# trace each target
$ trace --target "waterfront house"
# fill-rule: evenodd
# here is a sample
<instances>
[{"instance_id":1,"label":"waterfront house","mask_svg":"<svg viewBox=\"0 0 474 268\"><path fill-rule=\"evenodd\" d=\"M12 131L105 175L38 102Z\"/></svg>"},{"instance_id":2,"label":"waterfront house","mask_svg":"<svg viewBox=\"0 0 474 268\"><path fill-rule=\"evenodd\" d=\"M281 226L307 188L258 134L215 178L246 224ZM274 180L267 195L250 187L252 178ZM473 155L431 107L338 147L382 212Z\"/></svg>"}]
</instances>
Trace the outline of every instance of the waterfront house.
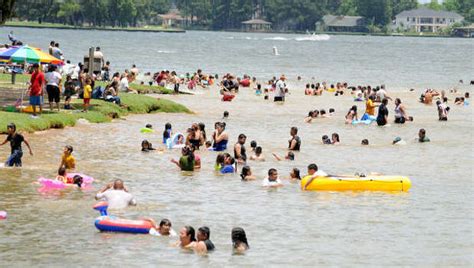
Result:
<instances>
[{"instance_id":1,"label":"waterfront house","mask_svg":"<svg viewBox=\"0 0 474 268\"><path fill-rule=\"evenodd\" d=\"M394 28L399 30L419 32L432 32L434 33L446 28L455 23L461 23L464 19L462 16L454 12L446 11L438 11L423 7L424 8L415 9L404 11L398 14L395 19L394 24Z\"/></svg>"},{"instance_id":2,"label":"waterfront house","mask_svg":"<svg viewBox=\"0 0 474 268\"><path fill-rule=\"evenodd\" d=\"M160 14L158 15L161 20L162 27L165 28L182 28L185 21L185 17L184 19L180 14L179 10L175 9L171 9L168 13L164 14Z\"/></svg>"},{"instance_id":3,"label":"waterfront house","mask_svg":"<svg viewBox=\"0 0 474 268\"><path fill-rule=\"evenodd\" d=\"M345 16L325 15L320 21L316 23L316 31L323 32L368 32L367 25L365 18L361 16Z\"/></svg>"},{"instance_id":4,"label":"waterfront house","mask_svg":"<svg viewBox=\"0 0 474 268\"><path fill-rule=\"evenodd\" d=\"M461 37L474 38L474 24L471 24L471 25L463 27L455 27L452 32L452 35L457 37Z\"/></svg>"},{"instance_id":5,"label":"waterfront house","mask_svg":"<svg viewBox=\"0 0 474 268\"><path fill-rule=\"evenodd\" d=\"M271 27L272 23L261 19L250 19L252 20L244 21L242 22L243 28L244 31L253 32L266 32L271 30Z\"/></svg>"}]
</instances>

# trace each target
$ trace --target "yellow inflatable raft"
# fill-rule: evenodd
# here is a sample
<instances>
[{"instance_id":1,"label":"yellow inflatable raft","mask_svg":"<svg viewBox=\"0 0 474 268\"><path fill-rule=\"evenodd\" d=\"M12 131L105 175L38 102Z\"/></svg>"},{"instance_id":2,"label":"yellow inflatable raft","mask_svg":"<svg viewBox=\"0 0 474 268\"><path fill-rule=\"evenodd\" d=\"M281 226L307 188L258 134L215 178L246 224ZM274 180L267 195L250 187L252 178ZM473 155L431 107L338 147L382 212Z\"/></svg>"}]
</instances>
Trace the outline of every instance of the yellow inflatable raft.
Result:
<instances>
[{"instance_id":1,"label":"yellow inflatable raft","mask_svg":"<svg viewBox=\"0 0 474 268\"><path fill-rule=\"evenodd\" d=\"M313 191L400 191L407 192L411 186L411 182L408 177L400 176L387 176L375 175L377 176L367 175L366 177L350 176L337 176L317 177L307 186L306 190ZM304 190L304 187L311 177L308 175L301 179L301 189Z\"/></svg>"}]
</instances>

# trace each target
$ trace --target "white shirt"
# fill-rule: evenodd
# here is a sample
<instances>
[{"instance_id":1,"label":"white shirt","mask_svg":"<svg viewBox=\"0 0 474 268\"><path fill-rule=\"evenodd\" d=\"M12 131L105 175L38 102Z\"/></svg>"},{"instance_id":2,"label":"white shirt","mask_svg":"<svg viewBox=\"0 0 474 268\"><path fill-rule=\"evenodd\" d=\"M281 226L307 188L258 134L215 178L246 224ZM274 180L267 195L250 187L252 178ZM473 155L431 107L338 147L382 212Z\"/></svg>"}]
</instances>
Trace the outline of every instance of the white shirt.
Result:
<instances>
[{"instance_id":1,"label":"white shirt","mask_svg":"<svg viewBox=\"0 0 474 268\"><path fill-rule=\"evenodd\" d=\"M121 209L125 208L129 205L136 205L136 201L133 196L129 193L122 190L118 190L110 189L102 193L98 193L96 196L97 199L106 199L104 200L108 202L108 207L111 209Z\"/></svg>"},{"instance_id":2,"label":"white shirt","mask_svg":"<svg viewBox=\"0 0 474 268\"><path fill-rule=\"evenodd\" d=\"M71 64L66 64L65 66L64 64L63 70L65 75L68 75L72 77L73 74L75 70L75 65Z\"/></svg>"},{"instance_id":3,"label":"white shirt","mask_svg":"<svg viewBox=\"0 0 474 268\"><path fill-rule=\"evenodd\" d=\"M149 230L149 234L155 236L163 236L154 228L152 228ZM176 232L172 229L170 229L170 232L169 237L176 237L178 236Z\"/></svg>"},{"instance_id":4,"label":"white shirt","mask_svg":"<svg viewBox=\"0 0 474 268\"><path fill-rule=\"evenodd\" d=\"M383 89L379 89L376 94L377 97L381 100L382 100L386 97L384 96L388 93Z\"/></svg>"},{"instance_id":5,"label":"white shirt","mask_svg":"<svg viewBox=\"0 0 474 268\"><path fill-rule=\"evenodd\" d=\"M60 72L55 71L53 72L49 72L45 74L45 80L47 81L47 85L58 86L59 86L59 82L62 78L62 76L58 73Z\"/></svg>"},{"instance_id":6,"label":"white shirt","mask_svg":"<svg viewBox=\"0 0 474 268\"><path fill-rule=\"evenodd\" d=\"M119 91L126 92L128 91L129 85L128 79L129 78L125 77L121 79L119 86Z\"/></svg>"},{"instance_id":7,"label":"white shirt","mask_svg":"<svg viewBox=\"0 0 474 268\"><path fill-rule=\"evenodd\" d=\"M280 97L284 97L285 95L285 91L286 85L284 81L282 80L278 80L276 84L276 87L275 96Z\"/></svg>"},{"instance_id":8,"label":"white shirt","mask_svg":"<svg viewBox=\"0 0 474 268\"><path fill-rule=\"evenodd\" d=\"M321 170L319 170L313 175L324 177L328 176L329 175L325 172Z\"/></svg>"},{"instance_id":9,"label":"white shirt","mask_svg":"<svg viewBox=\"0 0 474 268\"><path fill-rule=\"evenodd\" d=\"M63 55L62 51L58 48L57 47L53 47L52 50L52 54L55 58L60 59L62 59L62 55Z\"/></svg>"},{"instance_id":10,"label":"white shirt","mask_svg":"<svg viewBox=\"0 0 474 268\"><path fill-rule=\"evenodd\" d=\"M79 77L80 67L77 65L76 65L73 70L72 73L71 78L74 79L78 79Z\"/></svg>"},{"instance_id":11,"label":"white shirt","mask_svg":"<svg viewBox=\"0 0 474 268\"><path fill-rule=\"evenodd\" d=\"M275 181L271 181L267 178L263 180L262 185L264 187L269 187L283 185L280 179L279 178Z\"/></svg>"}]
</instances>

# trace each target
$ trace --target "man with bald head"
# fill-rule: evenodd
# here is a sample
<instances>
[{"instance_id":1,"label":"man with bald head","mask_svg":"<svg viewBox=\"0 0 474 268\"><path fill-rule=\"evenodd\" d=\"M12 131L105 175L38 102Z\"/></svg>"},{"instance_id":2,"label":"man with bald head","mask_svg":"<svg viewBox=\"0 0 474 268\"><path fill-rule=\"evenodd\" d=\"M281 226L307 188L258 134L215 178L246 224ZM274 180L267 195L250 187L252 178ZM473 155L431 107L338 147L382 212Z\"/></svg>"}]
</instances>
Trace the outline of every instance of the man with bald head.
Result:
<instances>
[{"instance_id":1,"label":"man with bald head","mask_svg":"<svg viewBox=\"0 0 474 268\"><path fill-rule=\"evenodd\" d=\"M129 193L122 180L118 179L113 182L109 183L96 194L96 200L102 200L107 201L110 209L121 209L125 208L130 205L136 205L136 201L133 196Z\"/></svg>"}]
</instances>

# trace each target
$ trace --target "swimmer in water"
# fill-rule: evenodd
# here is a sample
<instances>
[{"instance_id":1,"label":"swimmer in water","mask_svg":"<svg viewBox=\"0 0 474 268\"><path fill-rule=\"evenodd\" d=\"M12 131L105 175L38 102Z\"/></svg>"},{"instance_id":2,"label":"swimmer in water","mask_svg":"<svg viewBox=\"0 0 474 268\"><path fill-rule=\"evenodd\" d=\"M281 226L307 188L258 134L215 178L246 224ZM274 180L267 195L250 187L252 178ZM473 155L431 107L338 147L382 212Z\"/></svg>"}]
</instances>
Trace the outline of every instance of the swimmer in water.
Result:
<instances>
[{"instance_id":1,"label":"swimmer in water","mask_svg":"<svg viewBox=\"0 0 474 268\"><path fill-rule=\"evenodd\" d=\"M143 140L141 144L142 149L140 150L143 152L147 152L155 150L155 148L153 148L151 143L147 140Z\"/></svg>"},{"instance_id":2,"label":"swimmer in water","mask_svg":"<svg viewBox=\"0 0 474 268\"><path fill-rule=\"evenodd\" d=\"M301 180L300 171L298 168L293 168L290 173L290 181L294 181Z\"/></svg>"},{"instance_id":3,"label":"swimmer in water","mask_svg":"<svg viewBox=\"0 0 474 268\"><path fill-rule=\"evenodd\" d=\"M146 218L143 220L148 221L152 224L153 228L150 229L149 234L155 236L163 236L176 237L177 233L172 229L172 224L170 220L166 219L162 219L158 226L157 224L153 219L149 218Z\"/></svg>"},{"instance_id":4,"label":"swimmer in water","mask_svg":"<svg viewBox=\"0 0 474 268\"><path fill-rule=\"evenodd\" d=\"M66 169L64 167L60 167L58 170L58 174L55 179L58 181L60 181L64 183L67 183L66 173Z\"/></svg>"},{"instance_id":5,"label":"swimmer in water","mask_svg":"<svg viewBox=\"0 0 474 268\"><path fill-rule=\"evenodd\" d=\"M340 140L339 135L338 133L333 133L332 136L332 144L335 145L336 145L340 144Z\"/></svg>"},{"instance_id":6,"label":"swimmer in water","mask_svg":"<svg viewBox=\"0 0 474 268\"><path fill-rule=\"evenodd\" d=\"M314 93L312 89L311 90L311 86L310 84L306 84L305 93L305 95L313 95Z\"/></svg>"},{"instance_id":7,"label":"swimmer in water","mask_svg":"<svg viewBox=\"0 0 474 268\"><path fill-rule=\"evenodd\" d=\"M418 135L418 142L422 143L425 142L430 142L430 140L426 135L426 130L422 128L422 129L419 130Z\"/></svg>"},{"instance_id":8,"label":"swimmer in water","mask_svg":"<svg viewBox=\"0 0 474 268\"><path fill-rule=\"evenodd\" d=\"M318 170L318 166L315 164L313 163L307 166L309 167L307 168L308 172L308 176L310 176L312 177L308 180L303 189L306 190L308 185L310 185L312 181L318 177L327 177L328 175L328 174L321 170Z\"/></svg>"},{"instance_id":9,"label":"swimmer in water","mask_svg":"<svg viewBox=\"0 0 474 268\"><path fill-rule=\"evenodd\" d=\"M282 182L281 181L278 177L278 173L276 169L272 168L268 170L268 177L263 181L262 186L265 187L279 187L283 186Z\"/></svg>"},{"instance_id":10,"label":"swimmer in water","mask_svg":"<svg viewBox=\"0 0 474 268\"><path fill-rule=\"evenodd\" d=\"M252 156L251 154L250 160L259 161L265 161L265 158L262 152L263 152L263 151L262 147L258 146L257 146L254 154Z\"/></svg>"},{"instance_id":11,"label":"swimmer in water","mask_svg":"<svg viewBox=\"0 0 474 268\"><path fill-rule=\"evenodd\" d=\"M254 140L253 140L250 142L251 152L255 153L257 145L257 142Z\"/></svg>"},{"instance_id":12,"label":"swimmer in water","mask_svg":"<svg viewBox=\"0 0 474 268\"><path fill-rule=\"evenodd\" d=\"M304 122L307 123L311 123L313 119L313 111L310 111L308 114L308 116L304 118Z\"/></svg>"},{"instance_id":13,"label":"swimmer in water","mask_svg":"<svg viewBox=\"0 0 474 268\"><path fill-rule=\"evenodd\" d=\"M225 160L225 155L223 154L218 154L216 158L215 164L214 167L215 171L219 171L223 168Z\"/></svg>"},{"instance_id":14,"label":"swimmer in water","mask_svg":"<svg viewBox=\"0 0 474 268\"><path fill-rule=\"evenodd\" d=\"M223 118L221 119L228 119L229 115L229 112L228 111L224 111L223 114Z\"/></svg>"},{"instance_id":15,"label":"swimmer in water","mask_svg":"<svg viewBox=\"0 0 474 268\"><path fill-rule=\"evenodd\" d=\"M448 119L447 114L448 116L449 107L447 107L446 103L442 103L442 102L438 100L436 103L438 111L439 121L447 121Z\"/></svg>"},{"instance_id":16,"label":"swimmer in water","mask_svg":"<svg viewBox=\"0 0 474 268\"><path fill-rule=\"evenodd\" d=\"M170 123L166 123L165 125L165 129L163 133L163 144L166 144L166 140L170 138L171 138L172 134L172 125Z\"/></svg>"},{"instance_id":17,"label":"swimmer in water","mask_svg":"<svg viewBox=\"0 0 474 268\"><path fill-rule=\"evenodd\" d=\"M236 227L232 229L231 233L231 237L233 248L235 252L241 254L248 250L249 249L249 245L247 239L246 234L243 228L239 227Z\"/></svg>"},{"instance_id":18,"label":"swimmer in water","mask_svg":"<svg viewBox=\"0 0 474 268\"><path fill-rule=\"evenodd\" d=\"M11 167L15 166L20 167L22 166L22 158L23 154L21 146L22 142L25 143L29 150L31 156L33 156L33 152L28 142L23 135L16 132L16 126L13 122L7 125L7 132L8 136L0 145L1 146L9 142L11 147L11 154L5 163L5 166Z\"/></svg>"},{"instance_id":19,"label":"swimmer in water","mask_svg":"<svg viewBox=\"0 0 474 268\"><path fill-rule=\"evenodd\" d=\"M334 108L330 108L329 111L329 116L333 116L335 113L335 109Z\"/></svg>"},{"instance_id":20,"label":"swimmer in water","mask_svg":"<svg viewBox=\"0 0 474 268\"><path fill-rule=\"evenodd\" d=\"M288 140L289 145L288 148L289 150L298 151L300 150L301 143L301 139L300 138L297 134L298 134L298 129L297 127L293 127L290 129L290 133L291 137L289 141Z\"/></svg>"},{"instance_id":21,"label":"swimmer in water","mask_svg":"<svg viewBox=\"0 0 474 268\"><path fill-rule=\"evenodd\" d=\"M175 164L183 171L194 171L195 163L194 153L190 147L183 147L182 150L182 155L178 162L174 158L170 161Z\"/></svg>"},{"instance_id":22,"label":"swimmer in water","mask_svg":"<svg viewBox=\"0 0 474 268\"><path fill-rule=\"evenodd\" d=\"M378 112L377 119L376 119L378 126L383 126L387 124L388 120L388 115L389 113L387 108L388 100L389 99L383 99L382 102L379 107Z\"/></svg>"},{"instance_id":23,"label":"swimmer in water","mask_svg":"<svg viewBox=\"0 0 474 268\"><path fill-rule=\"evenodd\" d=\"M197 238L197 242L195 246L195 250L197 253L204 254L215 249L214 245L210 239L210 230L207 226L203 226L198 229Z\"/></svg>"},{"instance_id":24,"label":"swimmer in water","mask_svg":"<svg viewBox=\"0 0 474 268\"><path fill-rule=\"evenodd\" d=\"M358 120L357 111L357 106L355 105L353 105L348 112L345 117L345 123L347 124L351 124L353 120Z\"/></svg>"},{"instance_id":25,"label":"swimmer in water","mask_svg":"<svg viewBox=\"0 0 474 268\"><path fill-rule=\"evenodd\" d=\"M321 109L320 112L320 118L326 118L327 117L326 112L324 109Z\"/></svg>"},{"instance_id":26,"label":"swimmer in water","mask_svg":"<svg viewBox=\"0 0 474 268\"><path fill-rule=\"evenodd\" d=\"M179 240L175 245L183 249L194 249L196 245L195 231L193 227L189 226L185 226L180 230L179 235Z\"/></svg>"},{"instance_id":27,"label":"swimmer in water","mask_svg":"<svg viewBox=\"0 0 474 268\"><path fill-rule=\"evenodd\" d=\"M240 176L243 181L247 181L254 180L257 178L252 174L252 171L250 167L248 166L244 166L242 169Z\"/></svg>"},{"instance_id":28,"label":"swimmer in water","mask_svg":"<svg viewBox=\"0 0 474 268\"><path fill-rule=\"evenodd\" d=\"M392 142L392 145L406 145L406 141L404 140L400 137L396 137Z\"/></svg>"},{"instance_id":29,"label":"swimmer in water","mask_svg":"<svg viewBox=\"0 0 474 268\"><path fill-rule=\"evenodd\" d=\"M224 164L220 171L221 174L225 174L234 173L235 171L234 165L235 163L235 159L228 154L224 154Z\"/></svg>"},{"instance_id":30,"label":"swimmer in water","mask_svg":"<svg viewBox=\"0 0 474 268\"><path fill-rule=\"evenodd\" d=\"M364 139L361 141L361 145L369 145L369 143L368 139Z\"/></svg>"},{"instance_id":31,"label":"swimmer in water","mask_svg":"<svg viewBox=\"0 0 474 268\"><path fill-rule=\"evenodd\" d=\"M238 137L238 141L234 146L234 156L238 163L241 164L245 164L247 160L246 148L245 147L246 138L247 138L245 134L240 134Z\"/></svg>"},{"instance_id":32,"label":"swimmer in water","mask_svg":"<svg viewBox=\"0 0 474 268\"><path fill-rule=\"evenodd\" d=\"M258 97L259 96L262 94L262 88L261 84L257 84L256 90L255 93Z\"/></svg>"},{"instance_id":33,"label":"swimmer in water","mask_svg":"<svg viewBox=\"0 0 474 268\"><path fill-rule=\"evenodd\" d=\"M323 135L322 138L322 143L325 144L332 144L332 143L328 136L327 135Z\"/></svg>"},{"instance_id":34,"label":"swimmer in water","mask_svg":"<svg viewBox=\"0 0 474 268\"><path fill-rule=\"evenodd\" d=\"M395 111L395 120L394 122L398 124L403 124L407 121L413 121L413 118L408 116L407 115L406 110L404 106L399 98L396 98L395 101L395 106L396 104Z\"/></svg>"},{"instance_id":35,"label":"swimmer in water","mask_svg":"<svg viewBox=\"0 0 474 268\"><path fill-rule=\"evenodd\" d=\"M63 154L61 158L61 162L59 168L59 169L63 167L67 170L70 171L74 170L75 168L75 159L72 154L73 150L73 147L69 145L66 145L63 150Z\"/></svg>"},{"instance_id":36,"label":"swimmer in water","mask_svg":"<svg viewBox=\"0 0 474 268\"><path fill-rule=\"evenodd\" d=\"M294 153L290 151L291 152L288 152L286 156L283 159L276 154L277 153L272 153L272 154L278 162L279 161L284 160L288 160L293 161L295 157Z\"/></svg>"}]
</instances>

